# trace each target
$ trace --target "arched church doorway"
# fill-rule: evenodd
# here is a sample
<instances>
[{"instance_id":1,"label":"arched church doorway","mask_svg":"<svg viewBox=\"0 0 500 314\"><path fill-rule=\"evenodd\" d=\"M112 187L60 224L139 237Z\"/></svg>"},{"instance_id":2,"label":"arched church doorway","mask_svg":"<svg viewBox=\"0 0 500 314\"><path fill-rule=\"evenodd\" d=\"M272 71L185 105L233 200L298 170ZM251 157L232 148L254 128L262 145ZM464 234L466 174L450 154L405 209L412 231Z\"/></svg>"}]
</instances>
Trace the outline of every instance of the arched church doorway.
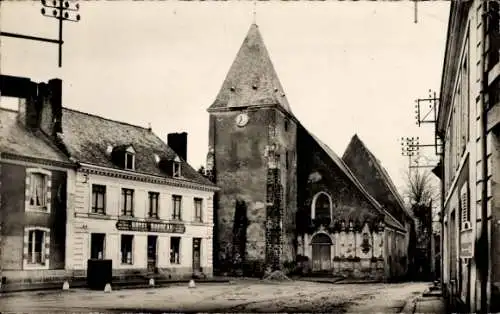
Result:
<instances>
[{"instance_id":1,"label":"arched church doorway","mask_svg":"<svg viewBox=\"0 0 500 314\"><path fill-rule=\"evenodd\" d=\"M331 261L331 247L333 244L330 237L325 234L321 233L314 236L311 241L312 247L312 270L316 272L326 271L331 270L332 266Z\"/></svg>"}]
</instances>

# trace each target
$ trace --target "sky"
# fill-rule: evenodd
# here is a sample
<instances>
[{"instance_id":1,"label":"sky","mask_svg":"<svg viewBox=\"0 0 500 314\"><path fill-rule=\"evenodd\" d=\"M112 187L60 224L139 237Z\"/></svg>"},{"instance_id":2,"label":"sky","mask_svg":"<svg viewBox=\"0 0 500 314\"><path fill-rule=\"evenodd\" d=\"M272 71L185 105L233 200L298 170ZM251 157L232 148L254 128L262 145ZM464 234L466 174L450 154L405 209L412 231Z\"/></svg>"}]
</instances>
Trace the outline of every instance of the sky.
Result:
<instances>
[{"instance_id":1,"label":"sky","mask_svg":"<svg viewBox=\"0 0 500 314\"><path fill-rule=\"evenodd\" d=\"M405 185L405 174L408 170L408 158L401 154L401 137L420 137L420 144L431 144L434 140L433 125L416 126L415 99L427 97L429 89L439 92L446 37L449 8L449 1L431 1L418 4L418 23L414 19L414 4L410 1L381 2L371 1L264 1L79 1L81 19L79 23L64 22L62 68L57 67L58 45L6 37L1 37L0 73L28 77L36 81L46 81L57 76L63 80L63 103L66 107L145 127L151 125L153 131L165 141L170 132L188 132L188 161L195 169L204 165L208 148L208 114L206 110L213 102L252 22L257 23L293 112L303 125L341 156L353 135L357 134L382 163L401 192ZM42 16L40 1L1 1L0 26L2 31L57 39L58 24L56 19ZM433 148L421 148L421 166L437 160ZM12 107L12 103L3 98L1 106Z\"/></svg>"}]
</instances>

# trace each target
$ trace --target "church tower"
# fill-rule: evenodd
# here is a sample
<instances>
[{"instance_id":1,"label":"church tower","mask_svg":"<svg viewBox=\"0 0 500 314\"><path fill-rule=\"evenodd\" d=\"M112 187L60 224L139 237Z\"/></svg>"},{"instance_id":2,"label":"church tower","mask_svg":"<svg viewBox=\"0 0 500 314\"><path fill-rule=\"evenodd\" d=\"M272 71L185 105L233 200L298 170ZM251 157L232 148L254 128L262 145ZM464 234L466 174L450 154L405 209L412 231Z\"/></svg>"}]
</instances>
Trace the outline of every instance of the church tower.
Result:
<instances>
[{"instance_id":1,"label":"church tower","mask_svg":"<svg viewBox=\"0 0 500 314\"><path fill-rule=\"evenodd\" d=\"M221 189L214 205L214 268L217 273L259 273L265 268L278 269L287 261L294 261L296 252L295 221L297 203L296 154L297 121L292 113L283 89L279 81L257 25L252 24L213 104L208 108L209 116L209 152L207 158L207 173Z\"/></svg>"}]
</instances>

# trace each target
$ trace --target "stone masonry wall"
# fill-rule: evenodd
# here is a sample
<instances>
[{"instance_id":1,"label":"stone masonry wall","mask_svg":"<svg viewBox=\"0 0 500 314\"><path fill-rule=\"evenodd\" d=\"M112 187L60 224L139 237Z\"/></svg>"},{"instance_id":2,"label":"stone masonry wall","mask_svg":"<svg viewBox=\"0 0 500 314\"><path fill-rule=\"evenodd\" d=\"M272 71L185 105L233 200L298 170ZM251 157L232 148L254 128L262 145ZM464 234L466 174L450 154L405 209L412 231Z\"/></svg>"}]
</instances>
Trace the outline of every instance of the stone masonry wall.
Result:
<instances>
[{"instance_id":1,"label":"stone masonry wall","mask_svg":"<svg viewBox=\"0 0 500 314\"><path fill-rule=\"evenodd\" d=\"M253 111L247 110L249 118L247 125L239 128L234 121L241 111L222 112L210 115L210 125L209 150L213 149L214 161L213 171L216 183L221 189L219 193L215 211L215 244L214 248L216 273L230 272L234 270L233 241L233 230L236 205L237 201L245 203L247 220L246 232L245 255L246 261L265 263L266 241L266 194L268 167L268 161L265 154L268 143L268 125L272 125L274 119L273 110L258 109Z\"/></svg>"}]
</instances>

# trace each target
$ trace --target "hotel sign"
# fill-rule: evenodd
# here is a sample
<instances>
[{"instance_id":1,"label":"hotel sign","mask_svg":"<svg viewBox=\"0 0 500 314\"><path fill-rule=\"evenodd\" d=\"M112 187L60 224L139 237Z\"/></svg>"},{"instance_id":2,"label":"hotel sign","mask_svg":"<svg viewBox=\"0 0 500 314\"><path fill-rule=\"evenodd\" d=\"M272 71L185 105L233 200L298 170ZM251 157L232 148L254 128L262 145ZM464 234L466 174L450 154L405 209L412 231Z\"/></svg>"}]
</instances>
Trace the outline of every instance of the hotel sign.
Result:
<instances>
[{"instance_id":1,"label":"hotel sign","mask_svg":"<svg viewBox=\"0 0 500 314\"><path fill-rule=\"evenodd\" d=\"M151 232L166 233L184 233L186 228L183 224L164 223L156 222L135 221L127 220L117 220L116 226L118 230L127 231Z\"/></svg>"}]
</instances>

